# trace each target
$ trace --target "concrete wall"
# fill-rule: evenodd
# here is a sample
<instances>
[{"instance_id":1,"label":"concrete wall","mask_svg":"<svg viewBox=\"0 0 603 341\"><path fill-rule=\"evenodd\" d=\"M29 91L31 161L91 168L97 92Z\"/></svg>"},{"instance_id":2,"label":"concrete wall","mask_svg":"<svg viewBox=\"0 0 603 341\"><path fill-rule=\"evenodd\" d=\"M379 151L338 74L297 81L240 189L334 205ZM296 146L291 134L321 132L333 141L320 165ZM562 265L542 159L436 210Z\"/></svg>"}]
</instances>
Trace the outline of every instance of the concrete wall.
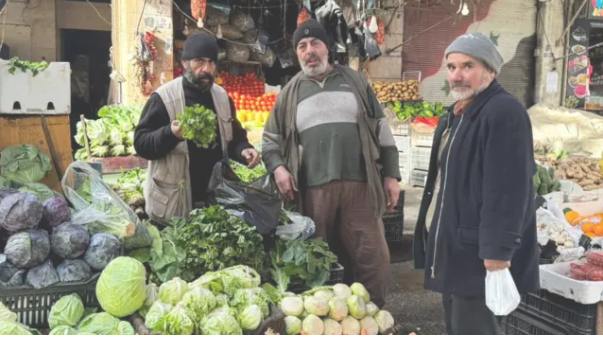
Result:
<instances>
[{"instance_id":1,"label":"concrete wall","mask_svg":"<svg viewBox=\"0 0 603 341\"><path fill-rule=\"evenodd\" d=\"M95 9L88 2L75 2L55 0L11 0L8 4L6 15L6 26L4 30L6 44L10 46L10 55L18 57L25 60L38 61L45 59L50 62L60 59L60 29L77 29L110 31L112 26L100 18L99 14L109 22L112 18L109 4L93 3Z\"/></svg>"},{"instance_id":2,"label":"concrete wall","mask_svg":"<svg viewBox=\"0 0 603 341\"><path fill-rule=\"evenodd\" d=\"M372 80L398 80L402 78L402 46L388 54L387 51L394 48L403 42L403 20L404 16L403 7L401 6L395 11L394 11L399 2L396 0L382 0L382 6L383 10L376 11L376 13L384 22L385 26L391 21L390 29L386 29L385 42L385 46L380 46L382 55L377 59L369 63L368 68L368 73Z\"/></svg>"}]
</instances>

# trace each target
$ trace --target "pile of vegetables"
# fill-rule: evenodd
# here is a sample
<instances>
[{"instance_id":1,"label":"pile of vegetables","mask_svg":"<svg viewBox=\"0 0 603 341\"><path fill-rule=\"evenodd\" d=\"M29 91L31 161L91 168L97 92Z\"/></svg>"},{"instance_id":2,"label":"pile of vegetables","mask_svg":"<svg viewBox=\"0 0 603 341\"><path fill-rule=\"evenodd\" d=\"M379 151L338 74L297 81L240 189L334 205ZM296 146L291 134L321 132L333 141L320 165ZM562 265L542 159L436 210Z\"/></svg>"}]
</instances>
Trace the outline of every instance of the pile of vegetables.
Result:
<instances>
[{"instance_id":1,"label":"pile of vegetables","mask_svg":"<svg viewBox=\"0 0 603 341\"><path fill-rule=\"evenodd\" d=\"M9 60L9 68L8 72L13 75L18 70L26 73L29 69L32 73L33 77L37 76L41 72L45 71L49 65L46 61L38 62L31 62L22 60L17 57L14 57Z\"/></svg>"},{"instance_id":2,"label":"pile of vegetables","mask_svg":"<svg viewBox=\"0 0 603 341\"><path fill-rule=\"evenodd\" d=\"M192 140L198 147L207 148L216 141L217 133L217 118L214 112L196 103L193 107L185 107L185 112L177 115L184 138L188 140Z\"/></svg>"},{"instance_id":3,"label":"pile of vegetables","mask_svg":"<svg viewBox=\"0 0 603 341\"><path fill-rule=\"evenodd\" d=\"M440 117L444 116L447 112L442 103L431 103L427 102L417 103L409 103L397 101L394 103L387 104L393 110L395 115L400 121L404 122L413 120L413 123L423 123L432 126L436 126Z\"/></svg>"},{"instance_id":4,"label":"pile of vegetables","mask_svg":"<svg viewBox=\"0 0 603 341\"><path fill-rule=\"evenodd\" d=\"M280 308L286 316L286 331L288 335L367 335L390 334L394 324L394 320L391 314L384 310L379 310L377 306L370 301L370 295L361 283L355 283L350 287L344 284L337 284L333 286L317 287L298 296L286 294L281 295L278 299Z\"/></svg>"},{"instance_id":5,"label":"pile of vegetables","mask_svg":"<svg viewBox=\"0 0 603 341\"><path fill-rule=\"evenodd\" d=\"M248 73L242 76L235 76L225 71L221 71L219 74L219 78L222 83L222 87L229 93L234 94L230 97L235 101L235 106L238 105L237 109L246 109L240 106L239 98L244 99L246 98L241 96L247 96L257 98L263 95L265 91L264 81L259 80L255 73Z\"/></svg>"},{"instance_id":6,"label":"pile of vegetables","mask_svg":"<svg viewBox=\"0 0 603 341\"><path fill-rule=\"evenodd\" d=\"M538 160L542 162L546 166L554 168L554 175L556 179L563 180L570 180L581 186L584 190L588 191L603 188L603 174L600 169L599 160L582 156L572 156L554 160L539 158Z\"/></svg>"},{"instance_id":7,"label":"pile of vegetables","mask_svg":"<svg viewBox=\"0 0 603 341\"><path fill-rule=\"evenodd\" d=\"M242 335L244 331L256 331L270 314L270 298L260 285L260 275L254 270L245 266L235 266L215 272L209 272L190 283L176 277L160 286L154 302L147 301L144 305L149 307L140 312L145 316L145 325L151 332L167 335Z\"/></svg>"},{"instance_id":8,"label":"pile of vegetables","mask_svg":"<svg viewBox=\"0 0 603 341\"><path fill-rule=\"evenodd\" d=\"M323 285L329 280L331 266L337 262L337 257L329 249L327 243L323 241L319 236L308 240L294 240L288 241L277 238L275 248L270 251L270 255L271 267L270 272L273 280L281 292L286 292L292 280L297 281L302 281L307 287L311 288Z\"/></svg>"},{"instance_id":9,"label":"pile of vegetables","mask_svg":"<svg viewBox=\"0 0 603 341\"><path fill-rule=\"evenodd\" d=\"M192 281L207 272L220 270L237 265L247 265L254 269L261 269L266 257L262 241L262 236L256 232L255 228L248 225L240 219L230 214L220 206L212 206L207 208L193 211L188 219L176 218L161 234L163 248L162 255L154 255L150 263L153 273L153 277L161 282L165 282L175 277L179 277L187 281Z\"/></svg>"},{"instance_id":10,"label":"pile of vegetables","mask_svg":"<svg viewBox=\"0 0 603 341\"><path fill-rule=\"evenodd\" d=\"M388 103L398 101L416 101L421 99L419 91L419 82L416 80L409 80L407 81L385 82L377 81L373 82L372 86L376 94L379 101L383 103Z\"/></svg>"},{"instance_id":11,"label":"pile of vegetables","mask_svg":"<svg viewBox=\"0 0 603 341\"><path fill-rule=\"evenodd\" d=\"M565 208L564 213L565 217L568 223L574 227L579 228L586 235L591 238L599 237L603 237L603 211L596 214L588 215L582 215L575 211L570 208Z\"/></svg>"},{"instance_id":12,"label":"pile of vegetables","mask_svg":"<svg viewBox=\"0 0 603 341\"><path fill-rule=\"evenodd\" d=\"M561 190L561 185L559 180L555 179L555 172L554 168L546 168L540 165L537 165L537 173L533 177L533 181L534 191L535 195L545 195L551 193L556 192Z\"/></svg>"},{"instance_id":13,"label":"pile of vegetables","mask_svg":"<svg viewBox=\"0 0 603 341\"><path fill-rule=\"evenodd\" d=\"M126 172L122 172L116 183L111 186L116 193L137 215L141 219L147 219L148 217L145 211L145 200L143 191L147 176L147 171L144 169L137 168Z\"/></svg>"},{"instance_id":14,"label":"pile of vegetables","mask_svg":"<svg viewBox=\"0 0 603 341\"><path fill-rule=\"evenodd\" d=\"M241 181L245 183L250 183L268 174L264 164L260 163L258 166L253 169L249 169L249 168L234 161L230 161L230 165L232 169Z\"/></svg>"},{"instance_id":15,"label":"pile of vegetables","mask_svg":"<svg viewBox=\"0 0 603 341\"><path fill-rule=\"evenodd\" d=\"M29 327L17 322L17 314L11 311L0 302L0 335L39 335L38 331L29 328Z\"/></svg>"},{"instance_id":16,"label":"pile of vegetables","mask_svg":"<svg viewBox=\"0 0 603 341\"><path fill-rule=\"evenodd\" d=\"M142 108L138 107L118 105L109 105L100 109L98 113L99 119L95 120L86 120L86 133L90 145L92 157L99 157L122 156L137 155L134 146L134 131L140 119ZM75 155L75 159L84 161L87 160L87 154L85 150L85 144L83 127L82 122L78 122L75 138L76 142L83 148L78 150Z\"/></svg>"},{"instance_id":17,"label":"pile of vegetables","mask_svg":"<svg viewBox=\"0 0 603 341\"><path fill-rule=\"evenodd\" d=\"M34 146L30 145L24 144L4 148L0 153L0 188L22 188L29 192L36 194L41 193L44 197L43 199L54 196L49 188L39 183L52 169L51 161L49 157Z\"/></svg>"}]
</instances>

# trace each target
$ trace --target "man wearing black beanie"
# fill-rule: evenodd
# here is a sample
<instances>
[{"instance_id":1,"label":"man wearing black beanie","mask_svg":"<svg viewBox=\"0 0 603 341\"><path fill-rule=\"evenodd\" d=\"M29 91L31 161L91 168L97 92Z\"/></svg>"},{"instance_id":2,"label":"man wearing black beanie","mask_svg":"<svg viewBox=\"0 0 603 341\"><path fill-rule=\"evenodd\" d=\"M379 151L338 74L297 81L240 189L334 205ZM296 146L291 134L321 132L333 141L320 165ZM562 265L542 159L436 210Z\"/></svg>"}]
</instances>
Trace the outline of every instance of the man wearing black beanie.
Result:
<instances>
[{"instance_id":1,"label":"man wearing black beanie","mask_svg":"<svg viewBox=\"0 0 603 341\"><path fill-rule=\"evenodd\" d=\"M223 159L225 150L230 158L251 168L259 164L259 153L248 143L247 134L236 117L235 105L224 89L214 83L218 57L218 48L216 39L212 36L197 33L185 41L182 58L184 66L184 75L169 82L159 88L152 94L144 107L140 121L135 131L134 146L138 154L149 161L147 182L145 186L146 212L157 225L165 225L174 217L186 217L192 209L203 206L207 200L207 190L214 165ZM193 141L184 140L176 115L184 112L185 108L197 104L213 111L218 116L217 138L214 144L208 148L197 147Z\"/></svg>"},{"instance_id":2,"label":"man wearing black beanie","mask_svg":"<svg viewBox=\"0 0 603 341\"><path fill-rule=\"evenodd\" d=\"M316 234L326 240L346 268L345 282L361 282L370 293L372 301L380 307L384 306L389 282L389 267L390 257L381 220L384 210L392 211L398 200L400 175L397 150L393 136L373 91L363 76L347 67L328 63L328 36L322 25L313 20L309 20L298 27L293 36L293 42L302 71L289 82L279 95L276 105L266 124L263 139L263 160L269 171L273 172L279 189L285 198L295 202L295 206L316 223Z\"/></svg>"}]
</instances>

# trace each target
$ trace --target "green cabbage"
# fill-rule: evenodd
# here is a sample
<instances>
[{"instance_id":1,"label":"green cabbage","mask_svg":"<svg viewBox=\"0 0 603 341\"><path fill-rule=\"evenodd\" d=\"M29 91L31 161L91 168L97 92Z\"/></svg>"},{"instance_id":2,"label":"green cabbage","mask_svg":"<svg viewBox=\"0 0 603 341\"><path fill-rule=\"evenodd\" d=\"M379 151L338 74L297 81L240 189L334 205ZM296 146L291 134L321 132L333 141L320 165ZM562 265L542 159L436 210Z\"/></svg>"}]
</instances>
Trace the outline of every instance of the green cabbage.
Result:
<instances>
[{"instance_id":1,"label":"green cabbage","mask_svg":"<svg viewBox=\"0 0 603 341\"><path fill-rule=\"evenodd\" d=\"M100 312L102 313L97 313L86 316L79 324L77 329L79 335L118 335L118 328L120 320L110 314L106 312Z\"/></svg>"},{"instance_id":2,"label":"green cabbage","mask_svg":"<svg viewBox=\"0 0 603 341\"><path fill-rule=\"evenodd\" d=\"M96 287L96 294L101 307L107 312L117 317L122 317L130 315L140 309L143 305L146 299L146 289L145 282L146 272L144 266L138 261L134 259L126 257L118 257L109 263L101 274Z\"/></svg>"},{"instance_id":3,"label":"green cabbage","mask_svg":"<svg viewBox=\"0 0 603 341\"><path fill-rule=\"evenodd\" d=\"M152 283L151 283L146 286L146 296L145 301L143 305L139 311L139 314L144 318L152 305L157 301L158 297L158 288L156 284Z\"/></svg>"},{"instance_id":4,"label":"green cabbage","mask_svg":"<svg viewBox=\"0 0 603 341\"><path fill-rule=\"evenodd\" d=\"M379 327L379 331L381 334L385 334L387 330L393 327L394 325L394 320L392 316L389 312L384 310L380 310L374 317Z\"/></svg>"},{"instance_id":5,"label":"green cabbage","mask_svg":"<svg viewBox=\"0 0 603 341\"><path fill-rule=\"evenodd\" d=\"M339 322L329 318L325 318L324 320L323 318L324 330L324 335L342 335L342 327Z\"/></svg>"},{"instance_id":6,"label":"green cabbage","mask_svg":"<svg viewBox=\"0 0 603 341\"><path fill-rule=\"evenodd\" d=\"M342 298L334 297L329 301L329 315L333 320L338 321L342 321L347 315L348 317L348 306L346 300Z\"/></svg>"},{"instance_id":7,"label":"green cabbage","mask_svg":"<svg viewBox=\"0 0 603 341\"><path fill-rule=\"evenodd\" d=\"M351 295L347 300L347 302L349 313L350 315L356 319L359 320L365 317L367 312L366 311L366 307L365 303L362 298L355 295Z\"/></svg>"},{"instance_id":8,"label":"green cabbage","mask_svg":"<svg viewBox=\"0 0 603 341\"><path fill-rule=\"evenodd\" d=\"M366 304L366 311L368 316L374 317L377 313L379 310L379 308L372 302L370 302Z\"/></svg>"},{"instance_id":9,"label":"green cabbage","mask_svg":"<svg viewBox=\"0 0 603 341\"><path fill-rule=\"evenodd\" d=\"M120 321L118 325L118 335L136 335L136 333L134 329L130 323L125 321Z\"/></svg>"},{"instance_id":10,"label":"green cabbage","mask_svg":"<svg viewBox=\"0 0 603 341\"><path fill-rule=\"evenodd\" d=\"M351 291L350 287L344 284L337 284L333 286L333 290L335 297L341 298L345 300L347 300L348 297L352 295L352 291Z\"/></svg>"},{"instance_id":11,"label":"green cabbage","mask_svg":"<svg viewBox=\"0 0 603 341\"><path fill-rule=\"evenodd\" d=\"M329 312L329 307L328 303L323 300L323 299L312 296L308 296L304 298L304 306L305 310L311 314L319 316L326 316Z\"/></svg>"},{"instance_id":12,"label":"green cabbage","mask_svg":"<svg viewBox=\"0 0 603 341\"><path fill-rule=\"evenodd\" d=\"M341 323L343 335L360 335L361 331L361 326L359 321L355 319L351 316L348 316L341 321Z\"/></svg>"},{"instance_id":13,"label":"green cabbage","mask_svg":"<svg viewBox=\"0 0 603 341\"><path fill-rule=\"evenodd\" d=\"M34 335L28 327L16 322L8 321L0 321L0 335Z\"/></svg>"},{"instance_id":14,"label":"green cabbage","mask_svg":"<svg viewBox=\"0 0 603 341\"><path fill-rule=\"evenodd\" d=\"M330 290L320 290L315 293L314 292L314 296L323 300L328 303L330 299L334 297L334 295L332 291Z\"/></svg>"},{"instance_id":15,"label":"green cabbage","mask_svg":"<svg viewBox=\"0 0 603 341\"><path fill-rule=\"evenodd\" d=\"M39 183L27 183L22 185L19 189L20 192L30 193L35 195L39 201L43 202L44 201L55 197L55 193L47 186L43 184Z\"/></svg>"},{"instance_id":16,"label":"green cabbage","mask_svg":"<svg viewBox=\"0 0 603 341\"><path fill-rule=\"evenodd\" d=\"M174 306L180 302L186 293L190 290L189 286L187 282L177 277L176 277L171 280L165 283L161 284L159 291L159 295L158 299L162 302L169 304Z\"/></svg>"},{"instance_id":17,"label":"green cabbage","mask_svg":"<svg viewBox=\"0 0 603 341\"><path fill-rule=\"evenodd\" d=\"M59 326L53 329L52 329L49 335L76 335L79 333L74 328L67 326Z\"/></svg>"},{"instance_id":18,"label":"green cabbage","mask_svg":"<svg viewBox=\"0 0 603 341\"><path fill-rule=\"evenodd\" d=\"M11 181L2 176L0 176L0 189L5 189L13 187ZM1 198L0 200L1 202Z\"/></svg>"},{"instance_id":19,"label":"green cabbage","mask_svg":"<svg viewBox=\"0 0 603 341\"><path fill-rule=\"evenodd\" d=\"M35 146L25 144L23 145L13 146L4 148L0 154L0 163L1 175L9 180L21 184L40 182L52 169L51 160L47 155L37 149Z\"/></svg>"},{"instance_id":20,"label":"green cabbage","mask_svg":"<svg viewBox=\"0 0 603 341\"><path fill-rule=\"evenodd\" d=\"M265 291L261 288L252 288L250 289L240 289L236 292L231 301L230 304L233 307L239 309L248 305L252 304L256 304L261 308L264 319L270 315L269 304L270 300L268 296Z\"/></svg>"},{"instance_id":21,"label":"green cabbage","mask_svg":"<svg viewBox=\"0 0 603 341\"><path fill-rule=\"evenodd\" d=\"M323 335L324 331L324 324L322 320L318 317L316 315L310 314L303 321L302 326L302 330L308 335Z\"/></svg>"},{"instance_id":22,"label":"green cabbage","mask_svg":"<svg viewBox=\"0 0 603 341\"><path fill-rule=\"evenodd\" d=\"M366 334L369 335L378 335L379 331L379 327L376 321L373 317L369 316L365 316L360 322L361 326L362 329L366 330Z\"/></svg>"},{"instance_id":23,"label":"green cabbage","mask_svg":"<svg viewBox=\"0 0 603 341\"><path fill-rule=\"evenodd\" d=\"M4 321L15 322L17 321L17 314L11 311L0 301L0 321Z\"/></svg>"},{"instance_id":24,"label":"green cabbage","mask_svg":"<svg viewBox=\"0 0 603 341\"><path fill-rule=\"evenodd\" d=\"M210 313L216 306L216 299L212 292L206 289L201 288L197 287L186 293L182 299L181 303L193 313L196 321L200 321L203 317Z\"/></svg>"},{"instance_id":25,"label":"green cabbage","mask_svg":"<svg viewBox=\"0 0 603 341\"><path fill-rule=\"evenodd\" d=\"M145 326L152 331L157 331L158 323L172 310L172 306L159 301L155 301L151 306L148 311L145 317Z\"/></svg>"},{"instance_id":26,"label":"green cabbage","mask_svg":"<svg viewBox=\"0 0 603 341\"><path fill-rule=\"evenodd\" d=\"M303 313L304 309L304 300L300 297L286 297L282 299L282 300L280 305L281 309L285 315L290 316L299 316Z\"/></svg>"},{"instance_id":27,"label":"green cabbage","mask_svg":"<svg viewBox=\"0 0 603 341\"><path fill-rule=\"evenodd\" d=\"M193 313L181 304L179 304L167 314L156 324L155 329L165 335L193 335L195 332L195 328L194 313Z\"/></svg>"},{"instance_id":28,"label":"green cabbage","mask_svg":"<svg viewBox=\"0 0 603 341\"><path fill-rule=\"evenodd\" d=\"M242 335L243 332L236 319L230 314L223 310L219 309L214 311L204 318L201 322L200 327L203 335Z\"/></svg>"},{"instance_id":29,"label":"green cabbage","mask_svg":"<svg viewBox=\"0 0 603 341\"><path fill-rule=\"evenodd\" d=\"M255 330L259 327L263 320L262 315L262 310L258 305L252 304L240 310L237 316L240 325L243 330L251 331Z\"/></svg>"},{"instance_id":30,"label":"green cabbage","mask_svg":"<svg viewBox=\"0 0 603 341\"><path fill-rule=\"evenodd\" d=\"M363 299L365 304L369 302L370 302L370 295L369 293L363 285L359 283L353 283L351 287L350 286L353 295L360 297Z\"/></svg>"},{"instance_id":31,"label":"green cabbage","mask_svg":"<svg viewBox=\"0 0 603 341\"><path fill-rule=\"evenodd\" d=\"M284 321L285 322L286 330L286 334L289 335L299 335L301 332L302 326L302 322L298 317L292 316L287 316Z\"/></svg>"},{"instance_id":32,"label":"green cabbage","mask_svg":"<svg viewBox=\"0 0 603 341\"><path fill-rule=\"evenodd\" d=\"M73 294L65 296L60 299L52 306L48 319L49 326L52 330L60 326L67 326L72 327L76 326L81 319L84 313L84 306L80 298L77 294Z\"/></svg>"},{"instance_id":33,"label":"green cabbage","mask_svg":"<svg viewBox=\"0 0 603 341\"><path fill-rule=\"evenodd\" d=\"M261 280L261 276L253 269L247 266L242 265L238 265L216 272L207 272L189 285L192 287L201 287L211 290L214 295L221 293L225 293L229 296L233 296L238 289L249 289L259 287Z\"/></svg>"}]
</instances>

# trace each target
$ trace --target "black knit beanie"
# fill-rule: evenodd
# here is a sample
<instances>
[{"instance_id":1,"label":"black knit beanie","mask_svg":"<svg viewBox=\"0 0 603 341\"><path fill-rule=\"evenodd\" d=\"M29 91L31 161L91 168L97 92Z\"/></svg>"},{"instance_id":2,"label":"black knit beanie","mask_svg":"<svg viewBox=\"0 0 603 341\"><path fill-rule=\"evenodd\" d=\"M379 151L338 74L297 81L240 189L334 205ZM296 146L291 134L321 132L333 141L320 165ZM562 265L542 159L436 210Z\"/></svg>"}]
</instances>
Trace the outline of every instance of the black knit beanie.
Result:
<instances>
[{"instance_id":1,"label":"black knit beanie","mask_svg":"<svg viewBox=\"0 0 603 341\"><path fill-rule=\"evenodd\" d=\"M294 49L297 49L297 46L302 39L307 38L315 38L321 40L328 48L329 46L327 33L324 27L319 23L315 20L309 19L298 27L294 33L292 42L293 42Z\"/></svg>"},{"instance_id":2,"label":"black knit beanie","mask_svg":"<svg viewBox=\"0 0 603 341\"><path fill-rule=\"evenodd\" d=\"M216 63L218 59L218 47L216 39L212 36L199 33L188 37L184 44L184 48L183 53L181 57L183 61L189 61L196 58L206 58L210 59Z\"/></svg>"}]
</instances>

